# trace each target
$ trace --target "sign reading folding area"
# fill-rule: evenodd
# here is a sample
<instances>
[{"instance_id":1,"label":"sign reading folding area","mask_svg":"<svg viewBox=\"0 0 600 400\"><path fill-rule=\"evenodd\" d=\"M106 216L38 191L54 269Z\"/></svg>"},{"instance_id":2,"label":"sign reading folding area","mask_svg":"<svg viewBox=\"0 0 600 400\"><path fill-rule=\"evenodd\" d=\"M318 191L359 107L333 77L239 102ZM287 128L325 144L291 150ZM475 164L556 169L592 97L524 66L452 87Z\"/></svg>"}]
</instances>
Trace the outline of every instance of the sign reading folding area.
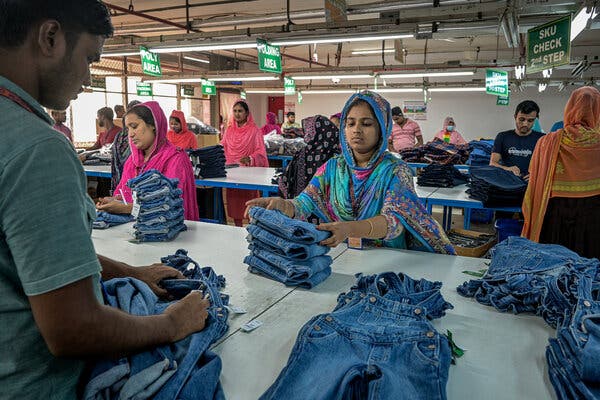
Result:
<instances>
[{"instance_id":1,"label":"sign reading folding area","mask_svg":"<svg viewBox=\"0 0 600 400\"><path fill-rule=\"evenodd\" d=\"M279 46L275 46L268 44L266 40L257 39L257 45L259 68L262 71L276 73L280 74L282 71L280 50Z\"/></svg>"},{"instance_id":2,"label":"sign reading folding area","mask_svg":"<svg viewBox=\"0 0 600 400\"><path fill-rule=\"evenodd\" d=\"M528 30L527 35L528 39L527 50L527 74L533 73L570 63L570 38L571 16L569 15L559 19Z\"/></svg>"},{"instance_id":3,"label":"sign reading folding area","mask_svg":"<svg viewBox=\"0 0 600 400\"><path fill-rule=\"evenodd\" d=\"M486 93L498 96L508 96L508 74L506 71L493 69L486 69Z\"/></svg>"},{"instance_id":4,"label":"sign reading folding area","mask_svg":"<svg viewBox=\"0 0 600 400\"><path fill-rule=\"evenodd\" d=\"M148 75L155 76L162 76L160 61L159 55L150 51L144 46L140 46L140 53L142 68L143 73Z\"/></svg>"}]
</instances>

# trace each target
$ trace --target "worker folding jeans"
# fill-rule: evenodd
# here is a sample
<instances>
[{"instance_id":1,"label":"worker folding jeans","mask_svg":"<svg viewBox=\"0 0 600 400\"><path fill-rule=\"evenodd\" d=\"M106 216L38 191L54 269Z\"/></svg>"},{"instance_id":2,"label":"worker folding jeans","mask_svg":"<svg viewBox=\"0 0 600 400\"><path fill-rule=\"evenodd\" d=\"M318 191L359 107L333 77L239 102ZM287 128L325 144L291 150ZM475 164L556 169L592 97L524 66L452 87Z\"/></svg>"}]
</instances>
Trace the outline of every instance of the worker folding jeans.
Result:
<instances>
[{"instance_id":1,"label":"worker folding jeans","mask_svg":"<svg viewBox=\"0 0 600 400\"><path fill-rule=\"evenodd\" d=\"M96 219L93 223L93 229L105 229L110 227L119 225L133 221L133 217L129 214L114 214L102 211L97 211Z\"/></svg>"},{"instance_id":2,"label":"worker folding jeans","mask_svg":"<svg viewBox=\"0 0 600 400\"><path fill-rule=\"evenodd\" d=\"M337 308L331 313L315 316L301 329L287 364L271 387L261 396L261 400L274 399L313 399L317 400L346 399L446 399L445 389L451 358L451 350L447 338L436 331L428 319L428 313L441 316L451 305L445 301L435 286L423 287L425 296L418 292L420 284L405 276L400 277L391 272L370 277L359 277L359 282L346 294L342 294Z\"/></svg>"},{"instance_id":3,"label":"worker folding jeans","mask_svg":"<svg viewBox=\"0 0 600 400\"><path fill-rule=\"evenodd\" d=\"M315 244L304 244L285 239L270 232L256 225L251 224L246 227L250 235L246 238L249 242L253 242L258 247L263 247L277 254L290 258L298 260L306 260L310 258L327 254L331 248Z\"/></svg>"},{"instance_id":4,"label":"worker folding jeans","mask_svg":"<svg viewBox=\"0 0 600 400\"><path fill-rule=\"evenodd\" d=\"M259 207L254 207L249 210L249 215L252 223L282 238L299 243L311 244L320 242L331 236L331 232L318 230L314 224L289 218L279 211L275 210L269 210Z\"/></svg>"}]
</instances>

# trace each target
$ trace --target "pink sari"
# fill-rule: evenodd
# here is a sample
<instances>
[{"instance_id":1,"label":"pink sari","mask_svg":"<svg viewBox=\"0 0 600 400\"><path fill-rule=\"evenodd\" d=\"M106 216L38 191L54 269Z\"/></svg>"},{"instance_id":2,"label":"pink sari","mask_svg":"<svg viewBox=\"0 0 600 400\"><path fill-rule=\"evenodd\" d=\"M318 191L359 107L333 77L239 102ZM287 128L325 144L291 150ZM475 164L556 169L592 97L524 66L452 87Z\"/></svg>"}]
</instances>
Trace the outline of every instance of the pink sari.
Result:
<instances>
[{"instance_id":1,"label":"pink sari","mask_svg":"<svg viewBox=\"0 0 600 400\"><path fill-rule=\"evenodd\" d=\"M229 123L227 129L224 134L221 144L223 145L227 164L240 164L240 159L247 156L251 159L250 167L268 167L268 161L265 148L262 131L256 126L252 115L249 111L246 123L239 127L233 116L233 110L229 118ZM245 203L249 200L259 197L258 191L253 191L238 189L226 189L227 211L227 215L234 220L235 225L241 226L245 209ZM246 102L243 100L237 100L234 105L240 102Z\"/></svg>"},{"instance_id":2,"label":"pink sari","mask_svg":"<svg viewBox=\"0 0 600 400\"><path fill-rule=\"evenodd\" d=\"M133 202L131 191L126 185L128 180L135 177L148 170L155 169L167 177L180 179L178 187L183 191L183 195L185 219L195 221L199 220L195 181L191 162L186 152L173 146L167 139L167 119L159 104L153 100L138 105L135 107L146 107L151 110L154 118L156 130L155 140L151 148L151 154L148 161L144 161L144 151L139 149L130 141L131 154L125 163L121 179L114 192L116 194L123 194L126 201Z\"/></svg>"}]
</instances>

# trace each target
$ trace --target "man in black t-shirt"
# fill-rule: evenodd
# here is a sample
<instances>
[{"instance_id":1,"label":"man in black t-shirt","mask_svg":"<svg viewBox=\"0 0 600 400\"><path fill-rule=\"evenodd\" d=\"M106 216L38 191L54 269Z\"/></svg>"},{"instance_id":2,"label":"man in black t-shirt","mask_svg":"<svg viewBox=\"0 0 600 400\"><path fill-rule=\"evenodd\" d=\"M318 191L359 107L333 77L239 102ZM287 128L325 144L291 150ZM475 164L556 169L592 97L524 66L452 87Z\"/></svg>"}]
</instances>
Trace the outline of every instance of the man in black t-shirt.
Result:
<instances>
[{"instance_id":1,"label":"man in black t-shirt","mask_svg":"<svg viewBox=\"0 0 600 400\"><path fill-rule=\"evenodd\" d=\"M490 161L490 165L502 168L512 172L516 175L528 180L529 176L529 165L536 143L544 134L540 132L532 130L535 121L539 116L540 109L536 102L527 100L520 103L515 110L515 115L516 129L506 131L498 133L495 140Z\"/></svg>"}]
</instances>

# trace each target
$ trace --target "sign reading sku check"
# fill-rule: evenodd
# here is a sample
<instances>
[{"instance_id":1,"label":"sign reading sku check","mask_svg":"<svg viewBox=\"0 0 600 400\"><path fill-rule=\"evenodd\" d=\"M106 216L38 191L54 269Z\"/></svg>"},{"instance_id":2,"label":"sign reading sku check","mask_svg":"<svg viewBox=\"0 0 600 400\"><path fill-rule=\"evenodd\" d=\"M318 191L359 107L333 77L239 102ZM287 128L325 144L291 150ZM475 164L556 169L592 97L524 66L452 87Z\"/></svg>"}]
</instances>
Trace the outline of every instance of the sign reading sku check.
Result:
<instances>
[{"instance_id":1,"label":"sign reading sku check","mask_svg":"<svg viewBox=\"0 0 600 400\"><path fill-rule=\"evenodd\" d=\"M159 55L150 51L144 46L140 46L140 53L142 68L143 73L151 76L155 76L159 77L163 75L162 74Z\"/></svg>"},{"instance_id":2,"label":"sign reading sku check","mask_svg":"<svg viewBox=\"0 0 600 400\"><path fill-rule=\"evenodd\" d=\"M493 69L486 69L486 93L498 96L508 96L508 74L506 71Z\"/></svg>"},{"instance_id":3,"label":"sign reading sku check","mask_svg":"<svg viewBox=\"0 0 600 400\"><path fill-rule=\"evenodd\" d=\"M282 71L280 50L279 46L274 46L267 43L267 41L261 39L257 39L257 45L259 68L262 71L280 74Z\"/></svg>"},{"instance_id":4,"label":"sign reading sku check","mask_svg":"<svg viewBox=\"0 0 600 400\"><path fill-rule=\"evenodd\" d=\"M284 77L284 94L287 95L292 95L296 93L296 88L294 79L286 77Z\"/></svg>"},{"instance_id":5,"label":"sign reading sku check","mask_svg":"<svg viewBox=\"0 0 600 400\"><path fill-rule=\"evenodd\" d=\"M151 96L153 95L153 91L152 84L147 82L137 82L136 85L137 96Z\"/></svg>"},{"instance_id":6,"label":"sign reading sku check","mask_svg":"<svg viewBox=\"0 0 600 400\"><path fill-rule=\"evenodd\" d=\"M216 87L215 83L209 80L202 80L201 83L202 87L201 85L202 94L205 95L216 95Z\"/></svg>"},{"instance_id":7,"label":"sign reading sku check","mask_svg":"<svg viewBox=\"0 0 600 400\"><path fill-rule=\"evenodd\" d=\"M528 74L538 72L562 65L570 64L570 38L571 16L569 15L559 19L528 30L527 35L528 39L527 52L527 61L526 70Z\"/></svg>"}]
</instances>

